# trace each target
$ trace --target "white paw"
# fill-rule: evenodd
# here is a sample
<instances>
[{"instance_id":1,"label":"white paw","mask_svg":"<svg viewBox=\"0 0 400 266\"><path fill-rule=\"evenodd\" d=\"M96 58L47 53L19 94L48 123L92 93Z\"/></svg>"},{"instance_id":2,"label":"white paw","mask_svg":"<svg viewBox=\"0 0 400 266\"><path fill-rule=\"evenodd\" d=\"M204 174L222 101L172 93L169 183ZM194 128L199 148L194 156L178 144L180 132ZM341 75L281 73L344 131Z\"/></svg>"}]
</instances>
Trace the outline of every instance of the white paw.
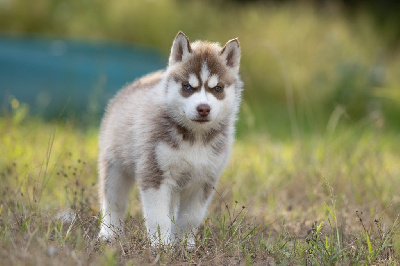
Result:
<instances>
[{"instance_id":1,"label":"white paw","mask_svg":"<svg viewBox=\"0 0 400 266\"><path fill-rule=\"evenodd\" d=\"M119 236L119 232L117 232L121 230L114 230L114 228L113 226L103 225L101 227L100 233L99 231L98 239L102 241L106 241L109 242L115 239Z\"/></svg>"},{"instance_id":2,"label":"white paw","mask_svg":"<svg viewBox=\"0 0 400 266\"><path fill-rule=\"evenodd\" d=\"M196 247L196 243L195 238L192 234L190 235L189 235L186 242L187 244L186 243L186 248L189 250L194 250Z\"/></svg>"},{"instance_id":3,"label":"white paw","mask_svg":"<svg viewBox=\"0 0 400 266\"><path fill-rule=\"evenodd\" d=\"M151 247L154 248L158 248L162 246L166 247L167 246L171 245L172 241L171 240L170 235L166 234L159 237L158 234L156 234L154 235L149 237Z\"/></svg>"}]
</instances>

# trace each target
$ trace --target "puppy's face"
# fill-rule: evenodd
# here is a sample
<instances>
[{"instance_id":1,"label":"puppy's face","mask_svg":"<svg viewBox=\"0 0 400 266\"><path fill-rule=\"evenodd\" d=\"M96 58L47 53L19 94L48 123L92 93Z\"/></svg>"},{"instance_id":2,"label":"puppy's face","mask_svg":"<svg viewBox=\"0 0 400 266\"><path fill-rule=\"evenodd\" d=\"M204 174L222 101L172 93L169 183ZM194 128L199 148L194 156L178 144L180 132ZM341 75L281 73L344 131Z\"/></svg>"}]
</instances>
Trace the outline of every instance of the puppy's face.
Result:
<instances>
[{"instance_id":1,"label":"puppy's face","mask_svg":"<svg viewBox=\"0 0 400 266\"><path fill-rule=\"evenodd\" d=\"M170 69L167 86L167 98L169 110L173 113L174 118L187 125L196 127L198 126L207 128L219 121L232 112L235 105L236 84L239 79L238 75L240 58L240 50L238 41L236 39L229 41L222 49L218 44L203 42L194 42L192 45L183 33L179 33L175 39L172 47L169 62Z\"/></svg>"}]
</instances>

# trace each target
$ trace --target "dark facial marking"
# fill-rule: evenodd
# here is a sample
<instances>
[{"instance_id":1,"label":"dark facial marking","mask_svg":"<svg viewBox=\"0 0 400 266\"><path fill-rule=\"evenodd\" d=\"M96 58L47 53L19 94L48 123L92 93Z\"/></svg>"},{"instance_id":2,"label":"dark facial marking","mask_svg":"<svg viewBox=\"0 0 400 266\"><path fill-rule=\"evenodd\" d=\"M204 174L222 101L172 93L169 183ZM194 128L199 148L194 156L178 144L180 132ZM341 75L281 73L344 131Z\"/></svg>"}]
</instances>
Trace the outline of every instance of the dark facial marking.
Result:
<instances>
[{"instance_id":1,"label":"dark facial marking","mask_svg":"<svg viewBox=\"0 0 400 266\"><path fill-rule=\"evenodd\" d=\"M182 84L182 89L181 87L180 94L185 98L189 97L195 93L200 91L200 88L205 87L207 91L213 94L217 99L221 100L225 98L224 88L228 87L237 81L236 80L235 76L234 76L223 62L219 54L211 48L207 46L203 46L193 51L190 58L177 67L171 76L178 84ZM207 88L208 85L203 83L200 77L201 72L202 68L204 62L206 62L207 66L210 71L210 75L218 75L219 83L218 85L223 88L220 92L216 92L213 88ZM188 84L189 76L191 74L195 74L200 82L199 86L189 91L184 89L184 85Z\"/></svg>"},{"instance_id":2,"label":"dark facial marking","mask_svg":"<svg viewBox=\"0 0 400 266\"><path fill-rule=\"evenodd\" d=\"M181 97L187 98L194 94L195 93L199 91L200 91L200 87L193 87L189 90L184 87L188 84L184 82L182 84L182 89L181 87L180 94L183 96Z\"/></svg>"},{"instance_id":3,"label":"dark facial marking","mask_svg":"<svg viewBox=\"0 0 400 266\"><path fill-rule=\"evenodd\" d=\"M222 84L220 81L217 85L218 86L222 89L220 91L216 91L214 86L213 88L208 87L208 85L207 83L205 87L207 91L214 95L213 96L219 100L223 100L224 99L226 95L223 82Z\"/></svg>"}]
</instances>

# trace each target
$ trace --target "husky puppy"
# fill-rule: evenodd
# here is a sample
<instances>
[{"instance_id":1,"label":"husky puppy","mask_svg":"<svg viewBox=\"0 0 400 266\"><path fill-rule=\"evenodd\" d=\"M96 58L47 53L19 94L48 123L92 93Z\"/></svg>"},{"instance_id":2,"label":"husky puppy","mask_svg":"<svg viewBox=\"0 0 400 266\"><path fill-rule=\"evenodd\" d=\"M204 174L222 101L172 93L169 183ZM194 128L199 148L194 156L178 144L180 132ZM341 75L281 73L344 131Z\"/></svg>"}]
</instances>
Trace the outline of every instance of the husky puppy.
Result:
<instances>
[{"instance_id":1,"label":"husky puppy","mask_svg":"<svg viewBox=\"0 0 400 266\"><path fill-rule=\"evenodd\" d=\"M168 67L164 70L147 75L121 90L109 103L101 125L99 141L99 164L100 202L103 216L99 238L108 239L123 232L122 224L129 192L135 180L139 189L148 236L152 245L173 243L184 234L188 237L188 245L194 245L196 231L204 216L217 182L227 163L234 139L234 125L241 100L242 82L239 76L240 50L238 39L229 40L223 48L217 43L198 41L191 43L183 32L179 32L173 42Z\"/></svg>"}]
</instances>

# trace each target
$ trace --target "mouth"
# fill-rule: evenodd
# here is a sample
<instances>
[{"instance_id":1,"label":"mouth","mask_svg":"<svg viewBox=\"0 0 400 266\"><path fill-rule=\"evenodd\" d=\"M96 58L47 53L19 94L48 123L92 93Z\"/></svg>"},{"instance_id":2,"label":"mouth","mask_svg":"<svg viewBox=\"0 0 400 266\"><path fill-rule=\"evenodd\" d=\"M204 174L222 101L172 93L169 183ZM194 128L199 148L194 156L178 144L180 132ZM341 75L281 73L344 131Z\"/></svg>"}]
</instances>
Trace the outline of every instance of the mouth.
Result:
<instances>
[{"instance_id":1,"label":"mouth","mask_svg":"<svg viewBox=\"0 0 400 266\"><path fill-rule=\"evenodd\" d=\"M211 121L207 119L206 119L194 119L191 121L198 123L206 123Z\"/></svg>"}]
</instances>

